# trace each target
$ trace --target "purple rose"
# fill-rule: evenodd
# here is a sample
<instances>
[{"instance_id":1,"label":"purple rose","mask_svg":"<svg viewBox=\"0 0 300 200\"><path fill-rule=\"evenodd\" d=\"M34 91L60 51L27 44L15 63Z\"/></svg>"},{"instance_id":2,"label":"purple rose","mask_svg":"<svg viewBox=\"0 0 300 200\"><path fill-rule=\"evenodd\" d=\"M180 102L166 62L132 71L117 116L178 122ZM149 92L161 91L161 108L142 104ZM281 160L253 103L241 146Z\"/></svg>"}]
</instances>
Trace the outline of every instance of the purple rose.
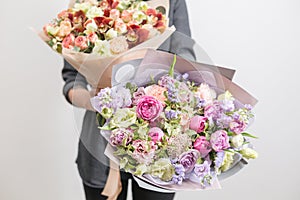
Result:
<instances>
[{"instance_id":1,"label":"purple rose","mask_svg":"<svg viewBox=\"0 0 300 200\"><path fill-rule=\"evenodd\" d=\"M239 134L243 132L246 128L246 123L243 121L237 120L233 120L235 121L230 122L229 127L231 131L237 134Z\"/></svg>"},{"instance_id":2,"label":"purple rose","mask_svg":"<svg viewBox=\"0 0 300 200\"><path fill-rule=\"evenodd\" d=\"M119 128L117 129L112 130L111 134L110 139L111 144L115 146L120 146L124 144L124 141L127 146L132 140L133 133L131 129Z\"/></svg>"},{"instance_id":3,"label":"purple rose","mask_svg":"<svg viewBox=\"0 0 300 200\"><path fill-rule=\"evenodd\" d=\"M204 177L208 174L210 173L210 166L208 162L206 161L205 160L203 164L196 164L194 170L195 175L199 177Z\"/></svg>"},{"instance_id":4,"label":"purple rose","mask_svg":"<svg viewBox=\"0 0 300 200\"><path fill-rule=\"evenodd\" d=\"M213 104L209 105L204 108L204 116L208 118L213 118L211 119L215 120L220 117L220 116L222 112L221 106L220 106L219 102L214 102Z\"/></svg>"},{"instance_id":5,"label":"purple rose","mask_svg":"<svg viewBox=\"0 0 300 200\"><path fill-rule=\"evenodd\" d=\"M163 107L160 101L151 96L143 96L139 99L136 110L137 114L138 117L148 121L153 121L158 118L161 113L163 109Z\"/></svg>"},{"instance_id":6,"label":"purple rose","mask_svg":"<svg viewBox=\"0 0 300 200\"><path fill-rule=\"evenodd\" d=\"M196 115L198 116L195 116L191 118L189 128L192 130L197 131L195 132L200 133L204 131L207 119L207 117L200 116Z\"/></svg>"},{"instance_id":7,"label":"purple rose","mask_svg":"<svg viewBox=\"0 0 300 200\"><path fill-rule=\"evenodd\" d=\"M193 148L199 151L202 158L206 157L211 150L211 146L209 141L206 140L206 137L202 136L198 137L195 141L193 146L195 147Z\"/></svg>"},{"instance_id":8,"label":"purple rose","mask_svg":"<svg viewBox=\"0 0 300 200\"><path fill-rule=\"evenodd\" d=\"M229 138L226 131L222 130L219 130L215 132L211 135L210 141L212 148L217 152L218 152L225 149L229 148L230 146L229 142Z\"/></svg>"},{"instance_id":9,"label":"purple rose","mask_svg":"<svg viewBox=\"0 0 300 200\"><path fill-rule=\"evenodd\" d=\"M154 143L158 142L156 141L161 141L162 137L164 136L164 132L159 128L158 127L154 127L150 129L148 133L148 134L151 138Z\"/></svg>"},{"instance_id":10,"label":"purple rose","mask_svg":"<svg viewBox=\"0 0 300 200\"><path fill-rule=\"evenodd\" d=\"M192 171L196 163L198 158L199 158L199 152L196 150L189 150L189 151L182 153L179 158L179 162L184 168L186 173L188 173Z\"/></svg>"}]
</instances>

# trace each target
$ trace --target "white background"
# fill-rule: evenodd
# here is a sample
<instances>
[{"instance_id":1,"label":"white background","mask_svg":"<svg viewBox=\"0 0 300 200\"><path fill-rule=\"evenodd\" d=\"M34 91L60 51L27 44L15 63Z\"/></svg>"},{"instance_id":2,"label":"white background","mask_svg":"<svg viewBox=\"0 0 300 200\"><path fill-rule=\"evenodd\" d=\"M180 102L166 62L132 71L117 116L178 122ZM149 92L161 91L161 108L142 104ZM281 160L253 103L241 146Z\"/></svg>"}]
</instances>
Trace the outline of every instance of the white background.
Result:
<instances>
[{"instance_id":1,"label":"white background","mask_svg":"<svg viewBox=\"0 0 300 200\"><path fill-rule=\"evenodd\" d=\"M299 186L300 152L299 147L300 135L299 120L300 104L299 100L300 34L300 0L212 0L208 1L198 0L187 0L193 37L201 45L216 64L236 69L235 81L259 99L259 103L255 109L257 119L251 128L252 132L261 138L254 143L260 155L258 159L253 161L241 172L222 183L223 190L196 192L178 192L175 199L198 199L251 200L255 199L296 200L300 198ZM83 200L83 192L75 163L78 135L78 131L74 121L73 109L67 103L62 95L63 82L61 77L62 59L43 43L28 27L40 28L67 5L67 1L50 0L46 1L31 0L25 1L1 1L0 24L0 47L1 54L0 89L1 93L0 114L0 200Z\"/></svg>"}]
</instances>

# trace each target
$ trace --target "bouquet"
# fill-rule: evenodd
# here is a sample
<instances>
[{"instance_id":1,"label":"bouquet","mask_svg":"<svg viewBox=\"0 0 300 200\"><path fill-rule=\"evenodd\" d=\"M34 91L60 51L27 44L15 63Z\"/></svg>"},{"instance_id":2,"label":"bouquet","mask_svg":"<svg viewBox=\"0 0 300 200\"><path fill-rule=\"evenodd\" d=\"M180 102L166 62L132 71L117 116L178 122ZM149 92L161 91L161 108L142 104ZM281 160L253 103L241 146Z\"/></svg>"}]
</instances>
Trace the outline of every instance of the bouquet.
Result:
<instances>
[{"instance_id":1,"label":"bouquet","mask_svg":"<svg viewBox=\"0 0 300 200\"><path fill-rule=\"evenodd\" d=\"M110 86L110 82L111 72L110 65L116 57L126 52L141 48L151 48L156 49L164 42L175 29L174 27L168 28L167 25L168 21L167 16L155 8L162 3L156 0L149 4L143 1L129 0L104 0L100 1L88 1L81 3L76 3L66 10L61 11L53 21L44 26L40 36L49 46L57 52L62 54L65 59L82 74L85 76L90 84L95 87L99 87ZM104 80L97 80L104 73L106 73ZM167 7L169 5L162 5Z\"/></svg>"},{"instance_id":2,"label":"bouquet","mask_svg":"<svg viewBox=\"0 0 300 200\"><path fill-rule=\"evenodd\" d=\"M162 62L157 65L150 63L146 64L142 62L133 81L112 87L102 89L96 96L91 99L92 104L99 116L101 133L109 142L110 149L107 155L112 159L117 158L120 168L155 185L172 190L197 188L198 189L214 188L218 187L218 176L231 168L242 159L253 159L257 157L257 153L253 148L250 142L250 138L257 138L246 131L254 117L251 104L243 103L234 96L254 105L256 101L240 88L218 72L202 66L200 71L199 63L191 63L179 57L179 62L177 64L175 55L168 73ZM169 61L172 54L155 52L149 52L143 60L151 59Z\"/></svg>"}]
</instances>

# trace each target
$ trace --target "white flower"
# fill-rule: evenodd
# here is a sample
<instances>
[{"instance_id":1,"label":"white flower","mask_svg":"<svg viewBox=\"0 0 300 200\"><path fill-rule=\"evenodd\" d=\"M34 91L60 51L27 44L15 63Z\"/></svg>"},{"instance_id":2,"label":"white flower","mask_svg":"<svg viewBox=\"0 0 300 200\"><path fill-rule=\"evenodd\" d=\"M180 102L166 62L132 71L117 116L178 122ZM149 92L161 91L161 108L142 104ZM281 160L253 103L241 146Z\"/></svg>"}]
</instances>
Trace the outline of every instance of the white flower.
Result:
<instances>
[{"instance_id":1,"label":"white flower","mask_svg":"<svg viewBox=\"0 0 300 200\"><path fill-rule=\"evenodd\" d=\"M110 47L110 45L108 41L104 40L105 41L99 40L98 39L95 43L95 45L93 49L93 53L96 54L98 54L105 57L111 56Z\"/></svg>"},{"instance_id":2,"label":"white flower","mask_svg":"<svg viewBox=\"0 0 300 200\"><path fill-rule=\"evenodd\" d=\"M144 21L142 20L145 20L147 19L147 15L143 13L145 12L140 11L135 11L133 14L133 20L137 22L139 24L140 24Z\"/></svg>"},{"instance_id":3,"label":"white flower","mask_svg":"<svg viewBox=\"0 0 300 200\"><path fill-rule=\"evenodd\" d=\"M92 22L87 24L86 26L86 30L84 32L87 36L88 34L96 32L98 28L97 25L93 19Z\"/></svg>"},{"instance_id":4,"label":"white flower","mask_svg":"<svg viewBox=\"0 0 300 200\"><path fill-rule=\"evenodd\" d=\"M93 18L98 16L102 16L104 12L102 10L100 7L93 6L87 11L86 15L89 19L93 19Z\"/></svg>"},{"instance_id":5,"label":"white flower","mask_svg":"<svg viewBox=\"0 0 300 200\"><path fill-rule=\"evenodd\" d=\"M85 14L92 6L90 3L84 2L86 3L76 3L74 6L73 10L76 11L82 10Z\"/></svg>"},{"instance_id":6,"label":"white flower","mask_svg":"<svg viewBox=\"0 0 300 200\"><path fill-rule=\"evenodd\" d=\"M54 36L58 33L59 29L59 27L48 26L47 25L46 30L49 34Z\"/></svg>"},{"instance_id":7,"label":"white flower","mask_svg":"<svg viewBox=\"0 0 300 200\"><path fill-rule=\"evenodd\" d=\"M117 37L118 36L118 32L113 29L110 29L106 32L105 37L108 41L109 40Z\"/></svg>"},{"instance_id":8,"label":"white flower","mask_svg":"<svg viewBox=\"0 0 300 200\"><path fill-rule=\"evenodd\" d=\"M237 134L239 135L236 135L231 138L231 142L233 147L237 148L242 146L244 142L244 138L242 134Z\"/></svg>"}]
</instances>

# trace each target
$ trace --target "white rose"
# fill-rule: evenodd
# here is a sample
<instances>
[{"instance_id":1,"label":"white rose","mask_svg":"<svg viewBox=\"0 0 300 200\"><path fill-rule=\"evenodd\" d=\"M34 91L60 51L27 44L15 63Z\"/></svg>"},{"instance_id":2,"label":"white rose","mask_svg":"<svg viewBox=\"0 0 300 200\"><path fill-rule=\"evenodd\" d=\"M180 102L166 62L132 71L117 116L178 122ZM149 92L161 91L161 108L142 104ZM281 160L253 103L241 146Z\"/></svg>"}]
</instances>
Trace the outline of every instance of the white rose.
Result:
<instances>
[{"instance_id":1,"label":"white rose","mask_svg":"<svg viewBox=\"0 0 300 200\"><path fill-rule=\"evenodd\" d=\"M105 36L106 40L109 40L117 37L118 36L118 32L113 29L110 29L106 32Z\"/></svg>"}]
</instances>

